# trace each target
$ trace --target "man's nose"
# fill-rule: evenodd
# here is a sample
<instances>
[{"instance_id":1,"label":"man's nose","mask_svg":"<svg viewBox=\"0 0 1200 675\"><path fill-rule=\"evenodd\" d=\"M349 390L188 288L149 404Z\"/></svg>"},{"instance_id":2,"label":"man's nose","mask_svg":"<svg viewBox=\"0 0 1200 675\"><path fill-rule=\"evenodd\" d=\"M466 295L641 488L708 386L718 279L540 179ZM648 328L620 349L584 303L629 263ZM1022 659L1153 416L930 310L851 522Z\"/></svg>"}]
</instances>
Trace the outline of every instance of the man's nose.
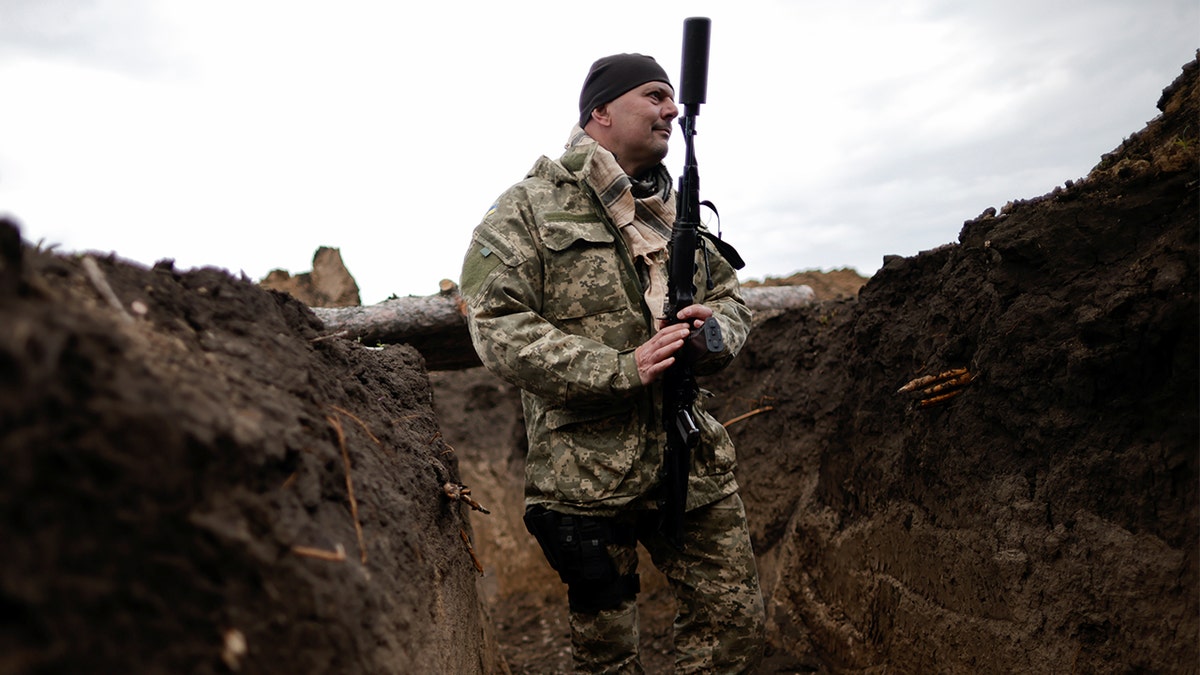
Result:
<instances>
[{"instance_id":1,"label":"man's nose","mask_svg":"<svg viewBox=\"0 0 1200 675\"><path fill-rule=\"evenodd\" d=\"M667 121L673 120L678 116L679 112L678 108L673 100L667 100L666 104L663 107L662 115L664 119L669 120Z\"/></svg>"}]
</instances>

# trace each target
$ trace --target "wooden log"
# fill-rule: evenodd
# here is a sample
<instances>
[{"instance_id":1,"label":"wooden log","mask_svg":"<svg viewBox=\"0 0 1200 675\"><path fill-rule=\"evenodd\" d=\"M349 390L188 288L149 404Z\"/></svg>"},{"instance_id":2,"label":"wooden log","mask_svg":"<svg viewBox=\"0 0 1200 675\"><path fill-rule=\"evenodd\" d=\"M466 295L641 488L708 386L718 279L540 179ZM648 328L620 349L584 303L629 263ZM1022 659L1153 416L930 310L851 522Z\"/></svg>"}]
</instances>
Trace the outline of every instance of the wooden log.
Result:
<instances>
[{"instance_id":1,"label":"wooden log","mask_svg":"<svg viewBox=\"0 0 1200 675\"><path fill-rule=\"evenodd\" d=\"M794 310L811 304L814 300L814 292L812 288L806 285L792 286L755 287L742 289L743 298L750 309L756 312L782 310Z\"/></svg>"},{"instance_id":2,"label":"wooden log","mask_svg":"<svg viewBox=\"0 0 1200 675\"><path fill-rule=\"evenodd\" d=\"M443 280L440 293L428 296L412 296L390 299L371 306L334 308L311 308L324 323L328 334L337 333L348 339L358 340L369 346L384 344L409 344L422 353L428 370L457 370L481 365L471 343L466 325L464 301L453 281ZM748 287L741 291L748 306L755 312L772 312L793 310L813 302L813 291L809 286Z\"/></svg>"},{"instance_id":3,"label":"wooden log","mask_svg":"<svg viewBox=\"0 0 1200 675\"><path fill-rule=\"evenodd\" d=\"M317 316L325 324L327 333L343 333L345 338L359 341L369 346L384 344L409 344L422 353L428 370L457 370L481 365L470 341L463 309L463 300L455 283L445 279L440 285L442 291L432 296L412 296L390 299L371 306L336 308L311 308Z\"/></svg>"}]
</instances>

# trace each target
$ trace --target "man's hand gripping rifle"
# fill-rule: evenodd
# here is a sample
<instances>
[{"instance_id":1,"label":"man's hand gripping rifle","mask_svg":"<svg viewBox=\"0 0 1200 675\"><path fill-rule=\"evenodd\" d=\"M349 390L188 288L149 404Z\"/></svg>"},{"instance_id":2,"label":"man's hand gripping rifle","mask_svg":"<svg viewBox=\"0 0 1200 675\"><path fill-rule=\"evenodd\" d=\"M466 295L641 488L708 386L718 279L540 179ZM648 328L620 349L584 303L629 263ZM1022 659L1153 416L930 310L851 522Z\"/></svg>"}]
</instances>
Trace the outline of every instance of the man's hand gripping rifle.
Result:
<instances>
[{"instance_id":1,"label":"man's hand gripping rifle","mask_svg":"<svg viewBox=\"0 0 1200 675\"><path fill-rule=\"evenodd\" d=\"M711 23L709 19L696 17L685 20L679 101L685 110L680 119L685 145L685 161L677 195L677 211L669 247L669 276L665 315L668 324L681 322L678 313L695 302L696 251L699 244L700 209L698 168L694 151L695 119L706 96L708 54ZM709 317L702 327L693 329L692 334L663 378L663 420L666 437L663 525L668 538L677 545L681 544L691 458L700 441L700 432L693 415L693 406L699 393L692 366L698 353L724 351L724 344L719 325L714 317Z\"/></svg>"}]
</instances>

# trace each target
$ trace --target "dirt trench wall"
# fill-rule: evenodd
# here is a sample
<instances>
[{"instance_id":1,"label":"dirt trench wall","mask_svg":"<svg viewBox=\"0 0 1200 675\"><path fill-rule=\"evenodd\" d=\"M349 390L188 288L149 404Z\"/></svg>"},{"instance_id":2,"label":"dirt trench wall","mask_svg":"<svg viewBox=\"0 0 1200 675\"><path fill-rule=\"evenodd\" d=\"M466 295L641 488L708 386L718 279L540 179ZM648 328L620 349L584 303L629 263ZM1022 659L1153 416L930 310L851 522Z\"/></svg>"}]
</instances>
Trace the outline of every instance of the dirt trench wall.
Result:
<instances>
[{"instance_id":1,"label":"dirt trench wall","mask_svg":"<svg viewBox=\"0 0 1200 675\"><path fill-rule=\"evenodd\" d=\"M0 673L127 672L150 673L503 673L476 591L477 573L461 535L471 532L464 510L441 495L441 485L457 478L454 458L441 441L420 354L405 346L373 351L351 342L321 338L319 321L299 302L214 270L176 271L169 261L150 270L102 258L91 275L83 258L22 249L14 229L0 222L0 539L6 546L0 569ZM103 299L108 286L119 308Z\"/></svg>"},{"instance_id":2,"label":"dirt trench wall","mask_svg":"<svg viewBox=\"0 0 1200 675\"><path fill-rule=\"evenodd\" d=\"M1105 159L1087 179L964 224L959 243L911 258L894 258L863 288L857 302L830 305L762 326L723 391L730 399L771 396L778 413L732 429L741 454L744 492L766 570L774 637L790 652L815 655L829 669L851 671L886 665L891 672L1191 672L1198 650L1197 560L1198 504L1198 311L1197 88L1194 62L1160 105L1168 112ZM913 377L966 367L975 377L969 388L946 404L925 409L896 390Z\"/></svg>"},{"instance_id":3,"label":"dirt trench wall","mask_svg":"<svg viewBox=\"0 0 1200 675\"><path fill-rule=\"evenodd\" d=\"M1175 672L1196 653L1196 354L1194 288L1160 305L1152 288L1114 303L1110 279L1089 294L1077 286L1095 281L1083 274L1073 284L1056 275L1030 297L1001 297L974 283L952 283L980 262L952 249L917 260L896 261L865 289L857 307L831 306L800 323L764 325L757 338L757 367L749 363L732 392L772 398L778 412L733 432L743 458L744 491L768 583L774 637L790 652L813 655L835 672L885 665L893 672ZM969 368L977 379L958 398L925 411L895 390L911 377L960 366ZM1195 276L1182 247L1167 266ZM1060 321L1074 312L1092 314L1100 325ZM913 274L928 281L888 284L892 275ZM1127 315L1155 305L1153 323ZM999 264L986 276L995 281L1006 274ZM1012 241L1001 233L992 243L1006 248ZM938 269L940 284L919 270Z\"/></svg>"}]
</instances>

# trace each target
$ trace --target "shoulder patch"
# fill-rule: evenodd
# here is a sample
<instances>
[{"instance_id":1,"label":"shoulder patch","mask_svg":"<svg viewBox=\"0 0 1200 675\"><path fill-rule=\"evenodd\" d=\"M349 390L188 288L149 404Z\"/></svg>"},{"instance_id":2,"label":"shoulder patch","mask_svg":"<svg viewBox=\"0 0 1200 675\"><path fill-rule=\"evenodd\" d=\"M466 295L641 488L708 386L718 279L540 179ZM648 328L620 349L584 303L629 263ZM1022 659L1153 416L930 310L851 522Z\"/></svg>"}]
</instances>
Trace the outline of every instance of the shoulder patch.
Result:
<instances>
[{"instance_id":1,"label":"shoulder patch","mask_svg":"<svg viewBox=\"0 0 1200 675\"><path fill-rule=\"evenodd\" d=\"M492 274L502 263L498 255L492 255L493 251L488 247L477 242L473 242L472 246L465 259L460 279L460 286L462 294L469 298L477 294Z\"/></svg>"}]
</instances>

